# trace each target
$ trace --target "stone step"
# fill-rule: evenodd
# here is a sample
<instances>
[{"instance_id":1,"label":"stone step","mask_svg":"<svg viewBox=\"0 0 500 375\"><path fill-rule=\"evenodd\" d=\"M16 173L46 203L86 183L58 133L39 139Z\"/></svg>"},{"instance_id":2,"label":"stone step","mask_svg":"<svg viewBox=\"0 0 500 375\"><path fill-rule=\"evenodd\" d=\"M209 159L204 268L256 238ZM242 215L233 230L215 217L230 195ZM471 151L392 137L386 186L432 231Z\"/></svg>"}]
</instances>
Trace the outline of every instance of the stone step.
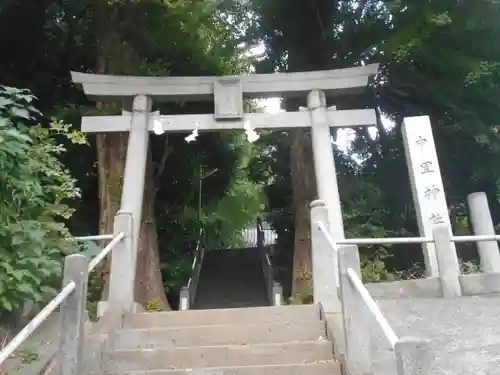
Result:
<instances>
[{"instance_id":1,"label":"stone step","mask_svg":"<svg viewBox=\"0 0 500 375\"><path fill-rule=\"evenodd\" d=\"M314 341L308 342L269 344L189 347L170 349L121 350L108 352L104 359L106 373L117 372L160 370L175 370L214 367L252 366L314 363L318 361L333 360L332 345L329 341Z\"/></svg>"},{"instance_id":2,"label":"stone step","mask_svg":"<svg viewBox=\"0 0 500 375\"><path fill-rule=\"evenodd\" d=\"M261 343L283 343L297 341L314 341L325 337L325 330L324 323L318 320L282 323L268 323L245 325L214 325L145 329L131 329L117 331L112 340L112 346L114 350L144 349L205 346L228 345L245 345Z\"/></svg>"},{"instance_id":3,"label":"stone step","mask_svg":"<svg viewBox=\"0 0 500 375\"><path fill-rule=\"evenodd\" d=\"M126 328L144 328L204 325L233 325L281 322L319 321L320 314L318 305L290 305L277 307L273 306L244 308L203 310L173 311L169 312L147 313L135 314L128 317L124 323Z\"/></svg>"},{"instance_id":4,"label":"stone step","mask_svg":"<svg viewBox=\"0 0 500 375\"><path fill-rule=\"evenodd\" d=\"M323 361L318 363L304 364L267 365L259 366L222 367L218 367L194 369L170 370L136 371L131 372L113 373L108 375L341 375L340 363L333 361Z\"/></svg>"}]
</instances>

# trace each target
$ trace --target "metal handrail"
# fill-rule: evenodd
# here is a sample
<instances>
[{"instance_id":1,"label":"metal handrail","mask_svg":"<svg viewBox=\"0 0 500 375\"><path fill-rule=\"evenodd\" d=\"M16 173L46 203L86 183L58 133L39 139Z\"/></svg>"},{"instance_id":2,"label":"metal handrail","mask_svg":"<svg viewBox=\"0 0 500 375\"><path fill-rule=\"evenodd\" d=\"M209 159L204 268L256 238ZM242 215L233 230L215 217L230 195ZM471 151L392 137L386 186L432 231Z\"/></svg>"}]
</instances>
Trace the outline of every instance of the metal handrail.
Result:
<instances>
[{"instance_id":1,"label":"metal handrail","mask_svg":"<svg viewBox=\"0 0 500 375\"><path fill-rule=\"evenodd\" d=\"M71 281L33 318L0 352L0 365L14 353L33 333L65 300L75 290L76 286L75 282ZM112 238L114 239L89 263L89 272L91 272L109 253L118 242L124 238L125 234L122 231ZM92 236L96 238L100 236Z\"/></svg>"},{"instance_id":2,"label":"metal handrail","mask_svg":"<svg viewBox=\"0 0 500 375\"><path fill-rule=\"evenodd\" d=\"M73 239L77 241L93 241L106 240L110 240L114 238L114 235L112 234L105 234L103 235L98 235L86 236L82 236L74 237Z\"/></svg>"},{"instance_id":3,"label":"metal handrail","mask_svg":"<svg viewBox=\"0 0 500 375\"><path fill-rule=\"evenodd\" d=\"M266 261L268 266L271 267L272 265L271 258L270 260L269 254L266 253L265 256Z\"/></svg>"},{"instance_id":4,"label":"metal handrail","mask_svg":"<svg viewBox=\"0 0 500 375\"><path fill-rule=\"evenodd\" d=\"M500 235L493 234L495 235L478 235L458 236L452 236L451 239L452 242L475 242L496 241L500 241Z\"/></svg>"},{"instance_id":5,"label":"metal handrail","mask_svg":"<svg viewBox=\"0 0 500 375\"><path fill-rule=\"evenodd\" d=\"M203 229L200 229L199 233L199 237L197 243L195 251L195 256L192 263L191 271L191 275L189 279L187 285L186 283L187 288L190 288L192 283L193 277L193 272L201 260L200 257L201 252L202 244Z\"/></svg>"},{"instance_id":6,"label":"metal handrail","mask_svg":"<svg viewBox=\"0 0 500 375\"><path fill-rule=\"evenodd\" d=\"M119 233L118 233L102 251L89 262L89 273L93 271L98 264L107 256L118 242L119 242L125 237L125 233L121 232Z\"/></svg>"},{"instance_id":7,"label":"metal handrail","mask_svg":"<svg viewBox=\"0 0 500 375\"><path fill-rule=\"evenodd\" d=\"M319 221L316 222L316 223L320 231L325 237L328 243L332 248L335 254L338 254L338 242L335 242L329 231L328 231L323 222Z\"/></svg>"},{"instance_id":8,"label":"metal handrail","mask_svg":"<svg viewBox=\"0 0 500 375\"><path fill-rule=\"evenodd\" d=\"M412 244L433 243L435 239L426 237L403 237L381 238L359 238L339 239L334 241L329 232L321 221L317 221L316 223L321 232L324 234L328 242L336 253L338 250L338 245L361 245L394 244ZM455 236L451 236L451 242L459 243L468 242L500 241L500 235L495 234L493 235L477 235Z\"/></svg>"},{"instance_id":9,"label":"metal handrail","mask_svg":"<svg viewBox=\"0 0 500 375\"><path fill-rule=\"evenodd\" d=\"M395 237L393 238L365 238L343 239L339 239L336 241L337 245L371 245L394 244L414 244L431 243L435 240L431 238L421 237Z\"/></svg>"}]
</instances>

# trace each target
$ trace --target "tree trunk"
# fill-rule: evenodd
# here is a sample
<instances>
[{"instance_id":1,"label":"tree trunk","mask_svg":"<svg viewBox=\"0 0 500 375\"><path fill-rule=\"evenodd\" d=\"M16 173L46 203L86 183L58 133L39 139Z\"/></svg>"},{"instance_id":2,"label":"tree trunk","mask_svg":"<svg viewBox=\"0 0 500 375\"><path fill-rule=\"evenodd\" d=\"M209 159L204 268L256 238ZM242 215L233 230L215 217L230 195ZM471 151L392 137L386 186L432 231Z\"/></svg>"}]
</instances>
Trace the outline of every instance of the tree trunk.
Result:
<instances>
[{"instance_id":1,"label":"tree trunk","mask_svg":"<svg viewBox=\"0 0 500 375\"><path fill-rule=\"evenodd\" d=\"M141 230L137 261L135 291L136 301L146 306L153 301L164 309L170 309L168 301L166 297L160 267L160 263L158 250L158 240L154 210L154 203L156 192L156 187L154 183L154 179L151 149L148 154L146 176L146 183L144 195Z\"/></svg>"},{"instance_id":2,"label":"tree trunk","mask_svg":"<svg viewBox=\"0 0 500 375\"><path fill-rule=\"evenodd\" d=\"M97 134L97 150L99 185L100 219L100 230L101 234L106 234L113 233L113 226L114 218L120 207L121 196L125 163L125 158L128 140L128 134L124 133L111 133L107 134ZM102 295L102 300L107 300L110 264L106 261L99 270L103 285Z\"/></svg>"},{"instance_id":3,"label":"tree trunk","mask_svg":"<svg viewBox=\"0 0 500 375\"><path fill-rule=\"evenodd\" d=\"M295 227L294 248L294 269L292 285L292 296L304 297L312 292L312 261L310 233L309 205L317 196L317 190L315 176L310 129L297 129L292 132L292 140L290 160L294 206L294 223ZM301 2L296 1L291 3L290 7L300 7L300 12L291 12L292 15L300 15L294 22L289 22L284 31L285 39L289 44L285 47L288 53L287 60L287 67L289 72L297 72L331 68L333 61L331 47L327 36L333 28L336 5L335 1L322 0L318 1ZM287 110L296 110L298 105L292 106L287 102Z\"/></svg>"},{"instance_id":4,"label":"tree trunk","mask_svg":"<svg viewBox=\"0 0 500 375\"><path fill-rule=\"evenodd\" d=\"M306 303L310 301L312 297L312 257L310 235L310 204L317 196L317 191L314 168L311 133L311 129L298 128L291 131L290 162L290 166L293 198L294 232L294 242L293 265L292 284L291 297L300 302ZM286 111L296 111L300 105L305 104L298 100L289 100L285 102Z\"/></svg>"},{"instance_id":5,"label":"tree trunk","mask_svg":"<svg viewBox=\"0 0 500 375\"><path fill-rule=\"evenodd\" d=\"M311 293L312 289L312 264L310 234L309 205L313 201L317 195L310 132L304 129L297 129L292 132L291 156L290 156L294 211L294 248L293 267L292 296L303 299Z\"/></svg>"},{"instance_id":6,"label":"tree trunk","mask_svg":"<svg viewBox=\"0 0 500 375\"><path fill-rule=\"evenodd\" d=\"M153 177L152 154L148 153L142 220L140 230L136 273L135 300L145 306L154 301L163 309L170 309L165 293L159 265L158 239L154 214L154 204L156 189ZM112 233L114 218L120 206L128 138L128 133L97 133L98 168L99 172L100 224L101 233ZM97 72L111 74L129 74L134 61L139 61L132 46L121 36L126 34L121 29L126 22L123 18L126 13L117 5L106 5L104 1L97 10L100 17L97 25L99 33L103 37L100 41L100 54L97 65ZM107 299L109 276L109 261L101 269L103 284L103 300ZM115 102L112 107L119 107ZM97 103L102 108L103 104Z\"/></svg>"}]
</instances>

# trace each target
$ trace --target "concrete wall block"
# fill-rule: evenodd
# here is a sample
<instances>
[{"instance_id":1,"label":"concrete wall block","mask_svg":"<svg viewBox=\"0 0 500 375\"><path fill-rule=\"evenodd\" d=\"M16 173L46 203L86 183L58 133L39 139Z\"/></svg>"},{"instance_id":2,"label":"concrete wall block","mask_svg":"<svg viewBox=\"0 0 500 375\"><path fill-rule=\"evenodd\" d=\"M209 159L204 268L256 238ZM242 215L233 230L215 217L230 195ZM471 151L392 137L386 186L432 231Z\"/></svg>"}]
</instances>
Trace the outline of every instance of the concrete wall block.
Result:
<instances>
[{"instance_id":1,"label":"concrete wall block","mask_svg":"<svg viewBox=\"0 0 500 375\"><path fill-rule=\"evenodd\" d=\"M434 241L442 287L443 295L446 298L452 298L461 296L461 289L459 280L460 268L456 250L451 240L451 232L448 226L443 225L441 226L437 226L433 231Z\"/></svg>"},{"instance_id":2,"label":"concrete wall block","mask_svg":"<svg viewBox=\"0 0 500 375\"><path fill-rule=\"evenodd\" d=\"M87 298L88 268L88 259L84 256L80 254L73 254L66 257L64 271L63 288L71 282L75 282L75 288L71 294L67 297L61 305L61 328L59 352L59 366L60 374L69 375L81 375L83 368L84 325L85 323L85 313Z\"/></svg>"},{"instance_id":3,"label":"concrete wall block","mask_svg":"<svg viewBox=\"0 0 500 375\"><path fill-rule=\"evenodd\" d=\"M125 237L114 247L112 251L109 292L108 302L127 311L133 309L134 297L135 279L136 261L137 255L134 250L133 242L133 235L134 231L132 214L128 212L119 212L115 217L114 226L114 233L116 234L121 232L125 233Z\"/></svg>"},{"instance_id":4,"label":"concrete wall block","mask_svg":"<svg viewBox=\"0 0 500 375\"><path fill-rule=\"evenodd\" d=\"M352 269L361 279L360 261L358 247L354 245L339 247L339 265L341 298L342 304L343 324L345 344L345 356L347 372L350 374L370 374L372 369L371 366L371 340L370 335L372 318L369 317L366 310L366 305L352 283L348 275L348 270Z\"/></svg>"},{"instance_id":5,"label":"concrete wall block","mask_svg":"<svg viewBox=\"0 0 500 375\"><path fill-rule=\"evenodd\" d=\"M311 231L312 253L313 281L313 298L315 303L321 303L326 313L337 313L341 311L340 301L337 291L338 269L338 258L335 250L331 247L326 238L317 225L318 221L323 223L325 228L329 231L329 222L327 209L324 202L318 200L311 203Z\"/></svg>"},{"instance_id":6,"label":"concrete wall block","mask_svg":"<svg viewBox=\"0 0 500 375\"><path fill-rule=\"evenodd\" d=\"M397 371L397 375L428 375L429 373L432 362L432 354L430 348L430 341L422 339L405 337L401 339L396 343L395 348Z\"/></svg>"}]
</instances>

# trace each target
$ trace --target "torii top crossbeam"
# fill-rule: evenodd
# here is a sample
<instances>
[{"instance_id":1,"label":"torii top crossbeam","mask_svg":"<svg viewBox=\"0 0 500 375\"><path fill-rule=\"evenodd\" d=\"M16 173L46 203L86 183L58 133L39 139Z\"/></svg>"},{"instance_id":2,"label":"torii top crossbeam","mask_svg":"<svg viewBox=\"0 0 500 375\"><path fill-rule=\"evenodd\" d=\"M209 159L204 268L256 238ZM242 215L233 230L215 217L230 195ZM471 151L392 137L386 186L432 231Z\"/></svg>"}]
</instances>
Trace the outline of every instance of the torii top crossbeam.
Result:
<instances>
[{"instance_id":1,"label":"torii top crossbeam","mask_svg":"<svg viewBox=\"0 0 500 375\"><path fill-rule=\"evenodd\" d=\"M342 95L361 93L365 90L370 78L377 72L378 63L365 66L343 69L296 73L262 74L214 77L144 77L103 75L72 72L73 81L82 86L84 91L90 99L101 101L111 101L143 95L150 97L152 101L175 101L184 100L199 101L214 101L214 113L203 115L178 115L160 116L151 114L150 118L157 122L161 122L169 132L184 132L193 130L196 126L201 131L214 131L244 129L244 122L251 122L253 129L307 127L311 125L308 113L288 112L277 114L256 113L252 114L244 113L244 98L281 97L304 97L313 90L322 90L325 96L335 97ZM111 132L130 131L130 112L124 116L87 116L82 119L82 130L86 132ZM375 112L371 109L359 109L339 111L333 109L328 111L329 125L335 127L363 126L375 124ZM149 121L149 130L153 130L153 121Z\"/></svg>"},{"instance_id":2,"label":"torii top crossbeam","mask_svg":"<svg viewBox=\"0 0 500 375\"><path fill-rule=\"evenodd\" d=\"M289 97L305 96L312 90L323 90L327 97L343 95L363 92L366 88L369 78L377 73L379 63L364 66L342 69L307 72L291 73L259 74L215 77L147 77L106 75L71 72L73 82L83 85L83 90L90 99L102 101L111 101L140 94L145 94L153 97L155 101L175 101L182 100L213 101L214 85L234 86L246 98L281 97L285 95Z\"/></svg>"}]
</instances>

